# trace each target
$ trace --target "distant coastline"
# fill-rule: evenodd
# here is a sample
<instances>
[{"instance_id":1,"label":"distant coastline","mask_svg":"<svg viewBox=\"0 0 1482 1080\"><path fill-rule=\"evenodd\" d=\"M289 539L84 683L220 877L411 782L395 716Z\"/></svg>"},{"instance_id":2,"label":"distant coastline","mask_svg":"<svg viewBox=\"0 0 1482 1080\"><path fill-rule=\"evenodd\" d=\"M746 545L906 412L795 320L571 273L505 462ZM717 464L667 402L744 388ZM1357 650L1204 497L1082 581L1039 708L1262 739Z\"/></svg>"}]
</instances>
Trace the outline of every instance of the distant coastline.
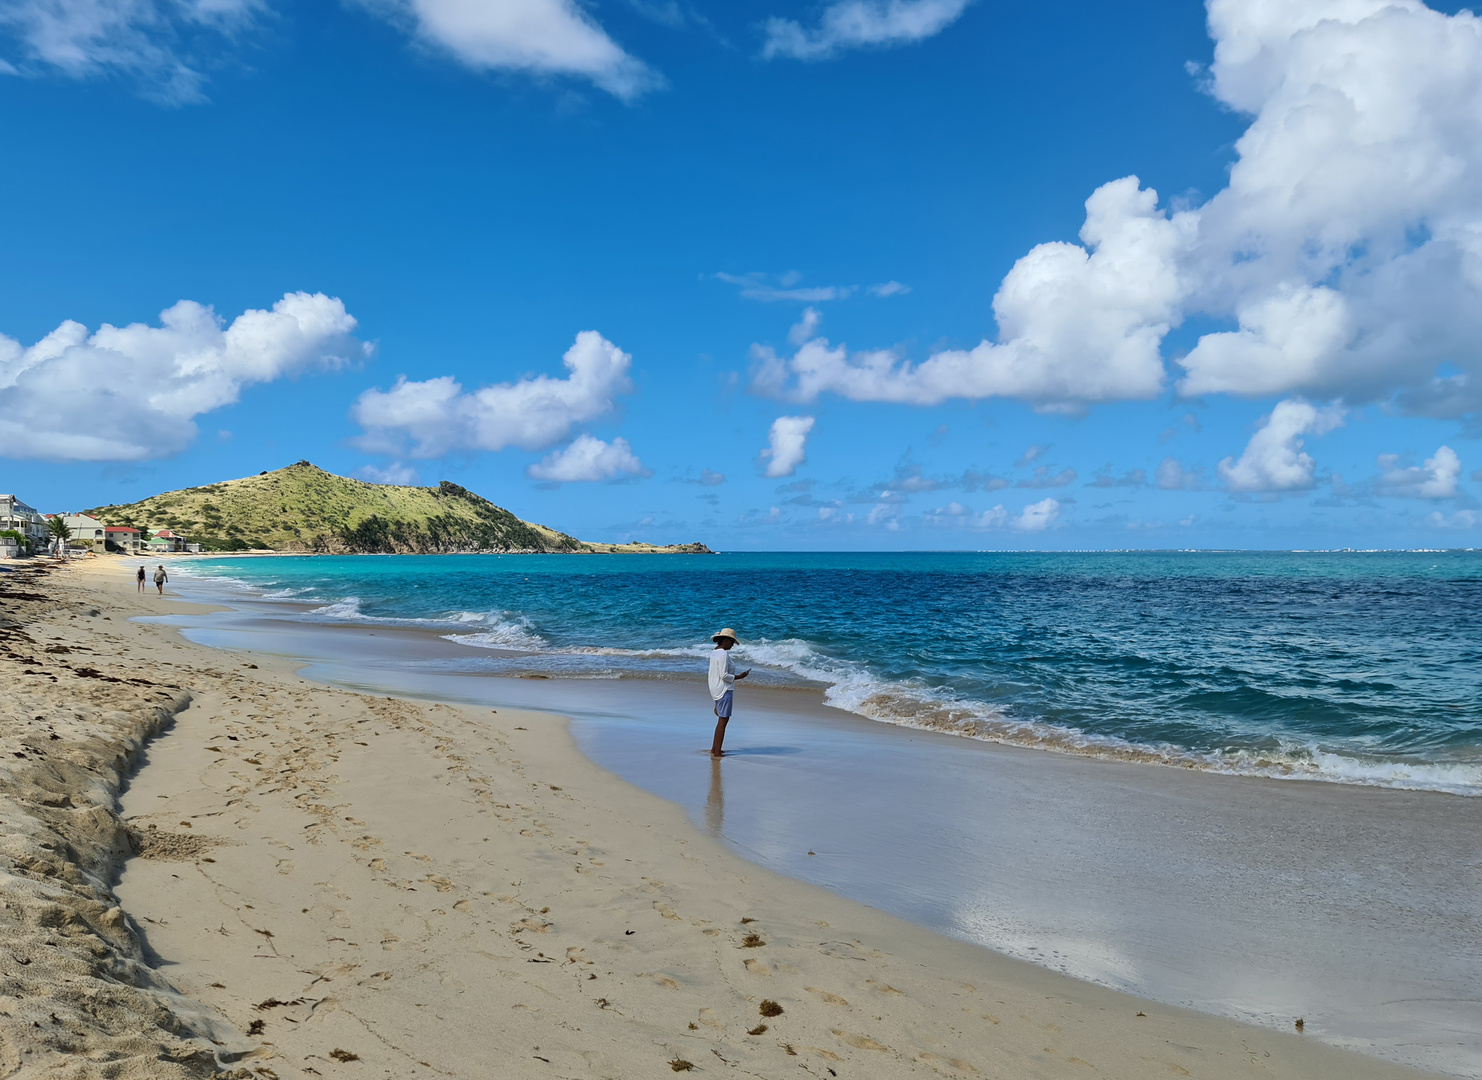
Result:
<instances>
[{"instance_id":1,"label":"distant coastline","mask_svg":"<svg viewBox=\"0 0 1482 1080\"><path fill-rule=\"evenodd\" d=\"M437 551L431 552L407 551L357 551L345 552L254 549L235 551L167 552L138 552L151 558L159 555L170 559L183 558L188 560L287 557L313 558L359 556L414 556L437 555L461 556L494 555L579 555L616 554L723 554L701 543L666 545L635 543L629 544L609 544L587 543L581 549L556 551L532 549ZM129 560L137 556L126 552L105 552L102 556Z\"/></svg>"}]
</instances>

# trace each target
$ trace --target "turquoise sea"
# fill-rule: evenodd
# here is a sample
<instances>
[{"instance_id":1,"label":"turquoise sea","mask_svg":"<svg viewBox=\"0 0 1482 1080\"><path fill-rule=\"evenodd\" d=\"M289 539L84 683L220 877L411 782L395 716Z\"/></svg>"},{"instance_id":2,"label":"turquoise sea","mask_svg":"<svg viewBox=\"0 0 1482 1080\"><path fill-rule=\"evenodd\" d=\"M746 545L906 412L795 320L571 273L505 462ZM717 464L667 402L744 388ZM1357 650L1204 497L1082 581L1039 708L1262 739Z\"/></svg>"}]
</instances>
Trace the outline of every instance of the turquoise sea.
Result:
<instances>
[{"instance_id":1,"label":"turquoise sea","mask_svg":"<svg viewBox=\"0 0 1482 1080\"><path fill-rule=\"evenodd\" d=\"M284 617L302 621L406 624L436 631L467 649L459 659L407 662L463 671L592 679L697 677L703 671L710 633L729 624L743 637L735 657L763 683L821 687L829 704L871 720L1071 753L1136 759L1209 770L1482 795L1482 552L746 553L705 556L382 556L201 559L175 563L177 577L215 579L210 587L283 602Z\"/></svg>"}]
</instances>

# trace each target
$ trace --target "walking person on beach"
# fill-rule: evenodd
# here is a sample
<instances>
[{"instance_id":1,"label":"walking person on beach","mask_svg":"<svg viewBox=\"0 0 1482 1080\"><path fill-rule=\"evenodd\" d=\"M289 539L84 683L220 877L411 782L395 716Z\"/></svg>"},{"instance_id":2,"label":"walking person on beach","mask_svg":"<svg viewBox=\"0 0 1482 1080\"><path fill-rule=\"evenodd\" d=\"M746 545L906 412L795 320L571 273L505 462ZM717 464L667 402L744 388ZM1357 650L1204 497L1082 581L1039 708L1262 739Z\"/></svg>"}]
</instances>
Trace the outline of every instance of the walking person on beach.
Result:
<instances>
[{"instance_id":1,"label":"walking person on beach","mask_svg":"<svg viewBox=\"0 0 1482 1080\"><path fill-rule=\"evenodd\" d=\"M168 576L163 565L160 564L154 574L154 582L157 587L159 595L163 596L163 586L168 580Z\"/></svg>"},{"instance_id":2,"label":"walking person on beach","mask_svg":"<svg viewBox=\"0 0 1482 1080\"><path fill-rule=\"evenodd\" d=\"M146 583L146 569L144 565L140 565L136 577L137 587L137 591L141 593L145 591Z\"/></svg>"},{"instance_id":3,"label":"walking person on beach","mask_svg":"<svg viewBox=\"0 0 1482 1080\"><path fill-rule=\"evenodd\" d=\"M732 714L733 702L733 684L750 673L750 669L737 673L728 651L738 643L735 632L728 626L711 637L716 646L711 655L709 670L709 685L714 704L714 710L717 720L711 752L712 757L718 758L723 755L723 743L727 725Z\"/></svg>"}]
</instances>

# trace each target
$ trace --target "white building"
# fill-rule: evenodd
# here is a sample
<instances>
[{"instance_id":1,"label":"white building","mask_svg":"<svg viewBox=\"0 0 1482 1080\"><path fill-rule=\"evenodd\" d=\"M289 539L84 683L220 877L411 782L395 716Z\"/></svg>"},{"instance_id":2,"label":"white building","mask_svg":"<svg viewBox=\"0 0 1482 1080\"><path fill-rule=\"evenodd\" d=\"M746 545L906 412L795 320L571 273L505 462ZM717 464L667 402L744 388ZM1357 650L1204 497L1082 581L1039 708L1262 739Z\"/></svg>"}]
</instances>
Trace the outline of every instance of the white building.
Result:
<instances>
[{"instance_id":1,"label":"white building","mask_svg":"<svg viewBox=\"0 0 1482 1080\"><path fill-rule=\"evenodd\" d=\"M104 547L106 526L98 518L84 514L65 514L60 516L71 532L71 542L90 541L95 550L101 551Z\"/></svg>"},{"instance_id":2,"label":"white building","mask_svg":"<svg viewBox=\"0 0 1482 1080\"><path fill-rule=\"evenodd\" d=\"M140 529L126 526L105 526L104 532L107 543L126 553L136 553L142 546Z\"/></svg>"},{"instance_id":3,"label":"white building","mask_svg":"<svg viewBox=\"0 0 1482 1080\"><path fill-rule=\"evenodd\" d=\"M0 494L0 531L13 530L19 532L29 540L33 551L43 551L47 548L49 537L44 517L33 508L21 501L14 495Z\"/></svg>"}]
</instances>

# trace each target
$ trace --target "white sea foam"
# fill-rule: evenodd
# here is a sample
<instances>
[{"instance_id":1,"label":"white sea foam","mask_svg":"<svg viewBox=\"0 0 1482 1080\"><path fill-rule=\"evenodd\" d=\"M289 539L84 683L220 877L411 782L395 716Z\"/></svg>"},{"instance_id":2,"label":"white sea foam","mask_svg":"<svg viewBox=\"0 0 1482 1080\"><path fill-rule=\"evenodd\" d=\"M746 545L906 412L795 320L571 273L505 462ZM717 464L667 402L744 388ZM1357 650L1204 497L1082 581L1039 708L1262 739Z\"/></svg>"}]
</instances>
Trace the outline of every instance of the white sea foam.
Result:
<instances>
[{"instance_id":1,"label":"white sea foam","mask_svg":"<svg viewBox=\"0 0 1482 1080\"><path fill-rule=\"evenodd\" d=\"M1238 749L1198 752L1167 743L1144 744L1069 727L1016 718L990 703L961 698L912 680L883 680L860 665L825 655L803 640L758 641L735 648L738 660L784 670L825 686L825 703L880 722L1040 750L1232 774L1438 792L1482 797L1482 762L1417 762L1341 753L1311 744L1287 743L1267 752Z\"/></svg>"},{"instance_id":2,"label":"white sea foam","mask_svg":"<svg viewBox=\"0 0 1482 1080\"><path fill-rule=\"evenodd\" d=\"M362 619L366 618L360 610L361 601L359 597L351 596L311 610L307 615L335 619Z\"/></svg>"},{"instance_id":3,"label":"white sea foam","mask_svg":"<svg viewBox=\"0 0 1482 1080\"><path fill-rule=\"evenodd\" d=\"M1439 792L1475 797L1482 796L1482 763L1461 761L1449 762L1422 762L1362 757L1325 750L1312 744L1286 745L1273 754L1258 754L1248 751L1226 751L1214 757L1209 767L1215 771L1289 779L1323 780L1356 785Z\"/></svg>"},{"instance_id":4,"label":"white sea foam","mask_svg":"<svg viewBox=\"0 0 1482 1080\"><path fill-rule=\"evenodd\" d=\"M473 633L442 634L443 639L476 648L525 651L530 652L546 649L548 642L536 632L530 620L525 616L509 612L459 612L450 620L458 623L480 625L486 628Z\"/></svg>"},{"instance_id":5,"label":"white sea foam","mask_svg":"<svg viewBox=\"0 0 1482 1080\"><path fill-rule=\"evenodd\" d=\"M915 680L886 680L872 673L861 664L829 656L802 639L758 640L735 647L736 662L823 686L827 705L879 722L980 740L1066 754L1274 779L1305 780L1482 796L1482 762L1424 763L1340 753L1310 744L1289 743L1264 751L1233 749L1199 752L1169 743L1143 743L1018 717L993 704L964 698ZM527 650L552 658L556 656L701 663L712 649L707 644L655 649L603 647L548 648L542 638L531 644L522 637L529 627L516 621L486 634L445 635L452 641L494 649ZM559 677L620 677L624 672L566 670Z\"/></svg>"}]
</instances>

